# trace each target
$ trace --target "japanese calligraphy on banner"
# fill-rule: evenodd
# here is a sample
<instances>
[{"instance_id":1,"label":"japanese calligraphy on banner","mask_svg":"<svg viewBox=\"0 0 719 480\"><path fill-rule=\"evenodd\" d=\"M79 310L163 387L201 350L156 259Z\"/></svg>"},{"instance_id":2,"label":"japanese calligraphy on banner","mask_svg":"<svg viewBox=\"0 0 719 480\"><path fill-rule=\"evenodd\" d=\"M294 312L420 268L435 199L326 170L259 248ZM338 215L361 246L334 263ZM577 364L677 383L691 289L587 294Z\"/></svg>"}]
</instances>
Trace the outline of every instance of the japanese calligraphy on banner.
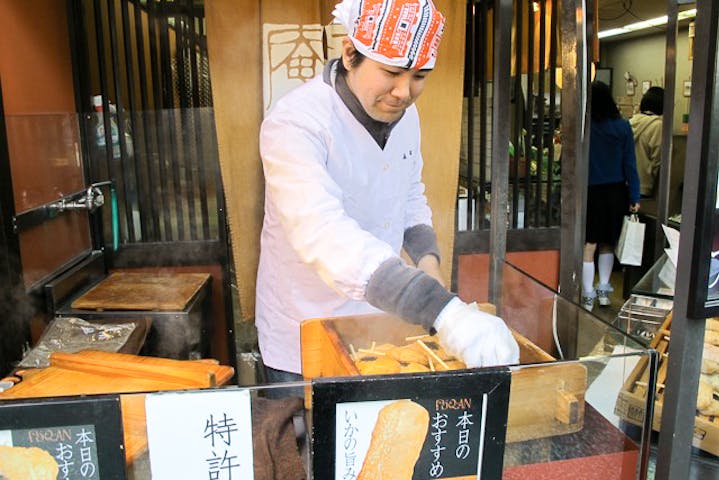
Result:
<instances>
[{"instance_id":1,"label":"japanese calligraphy on banner","mask_svg":"<svg viewBox=\"0 0 719 480\"><path fill-rule=\"evenodd\" d=\"M322 72L327 59L338 58L341 54L341 39L347 34L343 26L334 24L324 26L317 24L298 25L294 24L263 24L262 58L263 78L263 96L264 112L268 111L278 98L294 88L310 80Z\"/></svg>"},{"instance_id":2,"label":"japanese calligraphy on banner","mask_svg":"<svg viewBox=\"0 0 719 480\"><path fill-rule=\"evenodd\" d=\"M314 466L315 476L337 480L351 480L376 477L379 472L394 479L501 479L511 375L505 368L464 372L392 377L387 376L336 381L319 379L313 386L315 450Z\"/></svg>"},{"instance_id":3,"label":"japanese calligraphy on banner","mask_svg":"<svg viewBox=\"0 0 719 480\"><path fill-rule=\"evenodd\" d=\"M250 391L233 389L199 392L165 393L152 394L146 397L147 430L151 471L153 480L192 478L211 480L254 479Z\"/></svg>"},{"instance_id":4,"label":"japanese calligraphy on banner","mask_svg":"<svg viewBox=\"0 0 719 480\"><path fill-rule=\"evenodd\" d=\"M125 479L125 460L119 398L115 396L98 396L79 399L69 398L58 400L44 400L0 401L0 470L11 478L45 478L79 480Z\"/></svg>"}]
</instances>

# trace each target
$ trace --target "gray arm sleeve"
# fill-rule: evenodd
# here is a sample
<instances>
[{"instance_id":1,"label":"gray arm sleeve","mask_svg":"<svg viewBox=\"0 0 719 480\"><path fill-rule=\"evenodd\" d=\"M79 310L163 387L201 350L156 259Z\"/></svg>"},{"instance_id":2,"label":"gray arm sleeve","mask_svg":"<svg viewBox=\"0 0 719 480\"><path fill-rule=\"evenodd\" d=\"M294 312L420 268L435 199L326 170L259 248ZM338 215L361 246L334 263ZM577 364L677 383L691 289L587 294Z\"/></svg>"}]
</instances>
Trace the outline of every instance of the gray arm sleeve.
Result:
<instances>
[{"instance_id":1,"label":"gray arm sleeve","mask_svg":"<svg viewBox=\"0 0 719 480\"><path fill-rule=\"evenodd\" d=\"M409 266L399 258L392 258L382 263L370 278L366 292L366 300L372 305L384 311L398 316L409 322L422 325L428 332L432 326L437 316L448 302L457 295L448 291L436 280L427 274L416 268Z\"/></svg>"},{"instance_id":2,"label":"gray arm sleeve","mask_svg":"<svg viewBox=\"0 0 719 480\"><path fill-rule=\"evenodd\" d=\"M403 241L403 248L415 264L423 257L429 254L435 255L439 262L440 256L436 235L432 227L424 224L419 224L405 230Z\"/></svg>"}]
</instances>

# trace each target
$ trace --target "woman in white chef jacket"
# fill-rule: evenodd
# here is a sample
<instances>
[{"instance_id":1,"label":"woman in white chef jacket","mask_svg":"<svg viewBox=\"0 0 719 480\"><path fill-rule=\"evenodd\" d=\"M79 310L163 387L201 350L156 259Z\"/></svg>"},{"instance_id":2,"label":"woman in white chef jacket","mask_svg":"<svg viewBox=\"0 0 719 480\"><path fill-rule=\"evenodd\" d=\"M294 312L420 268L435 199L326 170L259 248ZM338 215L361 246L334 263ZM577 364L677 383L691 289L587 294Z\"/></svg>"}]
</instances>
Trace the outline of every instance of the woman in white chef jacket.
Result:
<instances>
[{"instance_id":1,"label":"woman in white chef jacket","mask_svg":"<svg viewBox=\"0 0 719 480\"><path fill-rule=\"evenodd\" d=\"M280 98L263 122L260 135L260 147L266 183L265 210L257 284L256 319L260 349L270 383L301 379L300 324L303 319L387 311L428 329L436 329L443 347L474 367L518 362L518 347L503 321L466 304L442 286L439 271L439 252L421 177L420 128L415 104L433 67L445 20L430 0L343 0L332 13L350 34L342 42L342 58L330 61L322 74ZM403 247L416 266L408 265L399 258Z\"/></svg>"}]
</instances>

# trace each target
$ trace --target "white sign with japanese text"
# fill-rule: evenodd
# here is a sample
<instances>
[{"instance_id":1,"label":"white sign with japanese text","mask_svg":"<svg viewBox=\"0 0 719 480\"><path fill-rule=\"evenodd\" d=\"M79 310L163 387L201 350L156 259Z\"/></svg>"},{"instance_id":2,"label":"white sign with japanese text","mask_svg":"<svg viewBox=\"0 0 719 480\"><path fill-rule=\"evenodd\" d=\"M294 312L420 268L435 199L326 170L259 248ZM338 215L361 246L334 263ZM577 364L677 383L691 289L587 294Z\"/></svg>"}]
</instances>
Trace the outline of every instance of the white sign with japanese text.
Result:
<instances>
[{"instance_id":1,"label":"white sign with japanese text","mask_svg":"<svg viewBox=\"0 0 719 480\"><path fill-rule=\"evenodd\" d=\"M198 478L216 480L253 479L253 457L251 403L249 390L232 390L151 394L146 397L147 430L151 471L153 480L175 480L181 478Z\"/></svg>"},{"instance_id":2,"label":"white sign with japanese text","mask_svg":"<svg viewBox=\"0 0 719 480\"><path fill-rule=\"evenodd\" d=\"M337 423L336 428L337 436L335 453L337 461L335 473L335 480L343 480L356 479L364 460L365 455L368 449L372 432L377 420L379 412L383 407L393 402L393 400L380 401L340 403L336 405L336 415Z\"/></svg>"}]
</instances>

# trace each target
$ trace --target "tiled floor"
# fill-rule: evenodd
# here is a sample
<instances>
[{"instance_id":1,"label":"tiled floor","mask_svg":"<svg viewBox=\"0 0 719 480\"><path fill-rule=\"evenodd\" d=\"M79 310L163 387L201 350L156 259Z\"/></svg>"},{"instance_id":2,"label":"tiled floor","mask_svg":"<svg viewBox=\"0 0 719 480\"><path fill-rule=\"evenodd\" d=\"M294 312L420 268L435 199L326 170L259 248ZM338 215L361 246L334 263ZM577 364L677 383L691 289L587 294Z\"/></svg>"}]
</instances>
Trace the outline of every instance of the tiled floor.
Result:
<instances>
[{"instance_id":1,"label":"tiled floor","mask_svg":"<svg viewBox=\"0 0 719 480\"><path fill-rule=\"evenodd\" d=\"M690 475L687 480L719 480L719 457L709 454L697 449L693 449ZM614 271L611 278L611 283L614 289L610 296L612 302L610 306L603 307L595 306L593 313L609 323L615 318L625 301L622 296L623 276L623 272L619 271ZM655 476L656 457L658 440L658 435L655 434L652 440L652 449L651 453L648 480L653 480Z\"/></svg>"}]
</instances>

